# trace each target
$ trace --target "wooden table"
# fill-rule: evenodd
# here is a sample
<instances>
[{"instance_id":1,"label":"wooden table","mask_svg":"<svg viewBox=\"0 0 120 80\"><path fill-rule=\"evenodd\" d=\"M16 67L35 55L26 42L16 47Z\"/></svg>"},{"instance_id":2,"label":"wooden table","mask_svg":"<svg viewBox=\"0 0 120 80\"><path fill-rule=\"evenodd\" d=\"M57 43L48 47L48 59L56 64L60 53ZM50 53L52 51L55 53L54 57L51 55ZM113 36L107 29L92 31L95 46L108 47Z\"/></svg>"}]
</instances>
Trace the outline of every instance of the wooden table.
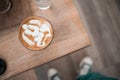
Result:
<instances>
[{"instance_id":1,"label":"wooden table","mask_svg":"<svg viewBox=\"0 0 120 80\"><path fill-rule=\"evenodd\" d=\"M11 9L8 13L2 14L0 14L0 24L1 22L0 31L0 58L4 59L6 61L7 65L7 69L6 73L1 76L0 79L0 80L4 79L3 80L7 78L17 74L35 67L46 63L58 58L66 55L70 53L79 49L81 49L90 45L90 41L86 32L80 19L72 0L53 0L53 4L51 8L45 11L42 11L38 9L33 0L12 0L12 5L13 5ZM33 15L38 15L46 18L52 23L54 31L54 38L52 42L46 49L39 51L32 51L25 48L20 42L18 38L18 28L20 23L26 18Z\"/></svg>"}]
</instances>

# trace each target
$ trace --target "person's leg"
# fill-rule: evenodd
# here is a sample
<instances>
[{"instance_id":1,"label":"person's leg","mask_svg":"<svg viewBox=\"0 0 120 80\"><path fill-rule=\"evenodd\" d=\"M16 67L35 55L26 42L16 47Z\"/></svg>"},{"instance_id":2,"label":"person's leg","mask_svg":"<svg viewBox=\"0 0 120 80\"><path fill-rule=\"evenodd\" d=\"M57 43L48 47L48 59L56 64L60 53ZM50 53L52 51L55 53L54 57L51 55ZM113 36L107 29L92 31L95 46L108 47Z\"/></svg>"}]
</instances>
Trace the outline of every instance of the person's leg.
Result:
<instances>
[{"instance_id":1,"label":"person's leg","mask_svg":"<svg viewBox=\"0 0 120 80\"><path fill-rule=\"evenodd\" d=\"M81 62L80 64L79 75L77 78L77 80L118 80L118 79L107 77L99 73L95 72L91 72L91 68L93 63L91 58L87 57L85 57Z\"/></svg>"},{"instance_id":2,"label":"person's leg","mask_svg":"<svg viewBox=\"0 0 120 80\"><path fill-rule=\"evenodd\" d=\"M64 80L62 78L56 69L49 69L48 72L48 80Z\"/></svg>"},{"instance_id":3,"label":"person's leg","mask_svg":"<svg viewBox=\"0 0 120 80\"><path fill-rule=\"evenodd\" d=\"M85 75L82 75L77 78L77 80L119 80L114 78L108 77L107 77L99 73L95 72L91 72Z\"/></svg>"}]
</instances>

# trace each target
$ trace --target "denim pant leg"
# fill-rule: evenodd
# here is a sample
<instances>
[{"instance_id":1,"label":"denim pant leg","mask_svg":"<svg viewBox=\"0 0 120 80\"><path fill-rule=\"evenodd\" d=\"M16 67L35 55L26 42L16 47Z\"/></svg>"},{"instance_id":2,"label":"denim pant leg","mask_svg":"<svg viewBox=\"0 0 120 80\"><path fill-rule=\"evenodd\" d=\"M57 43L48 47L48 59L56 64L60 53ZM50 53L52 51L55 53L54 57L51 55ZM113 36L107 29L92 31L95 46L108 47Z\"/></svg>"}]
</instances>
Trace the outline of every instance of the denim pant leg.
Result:
<instances>
[{"instance_id":1,"label":"denim pant leg","mask_svg":"<svg viewBox=\"0 0 120 80\"><path fill-rule=\"evenodd\" d=\"M91 72L86 75L78 76L77 80L119 80L114 78L108 77L107 77L99 73L95 72Z\"/></svg>"}]
</instances>

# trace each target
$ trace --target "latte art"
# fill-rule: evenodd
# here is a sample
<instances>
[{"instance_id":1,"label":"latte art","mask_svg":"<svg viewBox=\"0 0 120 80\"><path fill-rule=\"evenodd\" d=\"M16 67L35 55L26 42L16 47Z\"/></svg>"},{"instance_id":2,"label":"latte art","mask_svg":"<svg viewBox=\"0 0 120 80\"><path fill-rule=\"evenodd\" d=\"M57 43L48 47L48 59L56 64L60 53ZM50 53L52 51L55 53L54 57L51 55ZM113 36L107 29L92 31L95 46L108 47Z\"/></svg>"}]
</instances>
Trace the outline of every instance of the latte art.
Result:
<instances>
[{"instance_id":1,"label":"latte art","mask_svg":"<svg viewBox=\"0 0 120 80\"><path fill-rule=\"evenodd\" d=\"M35 19L30 19L26 22L21 25L21 31L22 31L20 35L21 36L19 37L23 39L20 39L24 46L28 45L30 49L36 50L41 49L47 46L50 42L53 36L53 33L52 28L49 22L46 20L42 18L38 19L39 18L33 18Z\"/></svg>"}]
</instances>

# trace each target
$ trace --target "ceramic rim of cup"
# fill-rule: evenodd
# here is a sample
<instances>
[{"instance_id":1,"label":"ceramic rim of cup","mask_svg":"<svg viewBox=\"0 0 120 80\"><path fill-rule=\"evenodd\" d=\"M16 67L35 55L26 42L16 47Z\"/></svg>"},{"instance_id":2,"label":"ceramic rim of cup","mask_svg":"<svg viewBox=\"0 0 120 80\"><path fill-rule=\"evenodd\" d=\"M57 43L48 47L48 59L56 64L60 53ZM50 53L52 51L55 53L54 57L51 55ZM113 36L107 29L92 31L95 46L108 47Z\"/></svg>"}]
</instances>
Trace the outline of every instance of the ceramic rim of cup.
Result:
<instances>
[{"instance_id":1,"label":"ceramic rim of cup","mask_svg":"<svg viewBox=\"0 0 120 80\"><path fill-rule=\"evenodd\" d=\"M3 11L0 12L1 13L6 13L8 10L9 12L9 10L11 6L11 2L8 3L8 8Z\"/></svg>"}]
</instances>

